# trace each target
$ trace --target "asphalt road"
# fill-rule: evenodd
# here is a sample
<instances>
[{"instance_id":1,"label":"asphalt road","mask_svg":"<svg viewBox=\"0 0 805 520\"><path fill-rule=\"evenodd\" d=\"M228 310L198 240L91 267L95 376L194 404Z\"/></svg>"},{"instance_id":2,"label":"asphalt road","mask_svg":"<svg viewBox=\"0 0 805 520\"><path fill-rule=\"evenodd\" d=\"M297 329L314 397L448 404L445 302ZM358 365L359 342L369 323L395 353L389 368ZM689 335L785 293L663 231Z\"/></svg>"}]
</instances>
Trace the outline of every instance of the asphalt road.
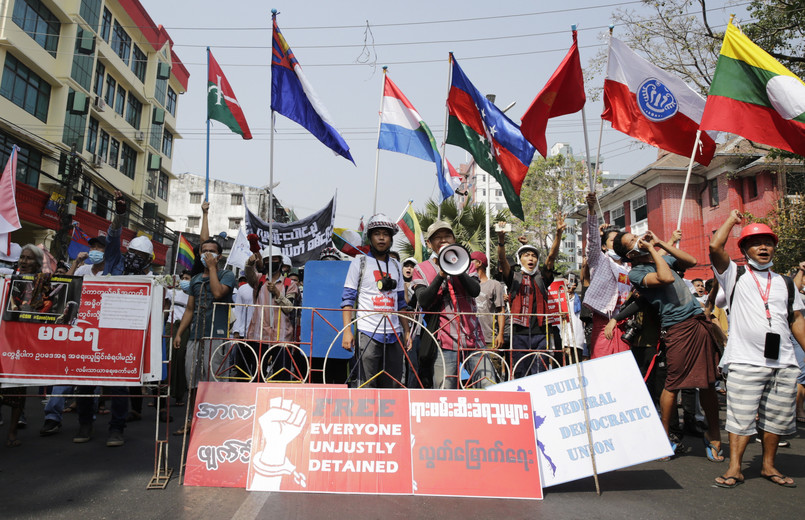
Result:
<instances>
[{"instance_id":1,"label":"asphalt road","mask_svg":"<svg viewBox=\"0 0 805 520\"><path fill-rule=\"evenodd\" d=\"M745 484L731 490L712 487L713 479L726 469L726 465L708 462L700 438L685 438L690 452L669 462L652 462L599 476L602 494L598 496L591 478L546 489L544 501L445 498L434 497L261 493L239 489L183 487L177 478L182 438L169 435L169 462L175 473L165 490L147 490L154 464L155 409L145 407L144 420L128 424L125 446L118 448L105 447L107 416L100 417L91 443L75 445L71 440L78 427L76 414L65 414L63 431L46 439L38 435L44 416L38 399L29 398L26 409L30 427L19 432L23 446L11 448L0 445L0 518L5 520L35 518L64 519L252 519L256 518L353 519L529 518L662 519L761 519L790 518L800 510L805 496L805 428L790 439L792 447L779 449L777 468L800 483L796 490L780 487L760 478L760 444L750 443L744 463ZM11 410L4 406L3 417L8 421ZM185 412L174 408L171 413L177 418ZM178 427L178 420L170 424L171 431ZM4 439L7 425L0 428Z\"/></svg>"}]
</instances>

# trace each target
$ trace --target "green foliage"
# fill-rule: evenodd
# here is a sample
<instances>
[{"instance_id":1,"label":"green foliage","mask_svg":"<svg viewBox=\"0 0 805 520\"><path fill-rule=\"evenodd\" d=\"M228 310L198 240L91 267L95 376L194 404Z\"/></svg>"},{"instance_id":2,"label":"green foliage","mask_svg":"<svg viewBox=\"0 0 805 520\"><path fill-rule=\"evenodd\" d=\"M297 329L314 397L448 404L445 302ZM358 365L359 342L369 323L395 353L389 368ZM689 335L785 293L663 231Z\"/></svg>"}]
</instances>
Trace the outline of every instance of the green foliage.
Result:
<instances>
[{"instance_id":1,"label":"green foliage","mask_svg":"<svg viewBox=\"0 0 805 520\"><path fill-rule=\"evenodd\" d=\"M456 242L462 245L472 252L485 250L485 205L473 205L460 210L456 204L454 196L452 197L441 203L441 219L450 222L456 236ZM439 204L433 200L428 200L423 211L415 211L424 235L427 229L437 218L439 210ZM499 221L511 220L512 217L508 210L504 210L490 216L490 226ZM413 256L414 248L403 237L400 252L402 257ZM430 251L425 251L422 258L426 258L430 255ZM491 237L494 251L495 238Z\"/></svg>"},{"instance_id":2,"label":"green foliage","mask_svg":"<svg viewBox=\"0 0 805 520\"><path fill-rule=\"evenodd\" d=\"M521 198L526 220L513 222L512 236L525 235L530 243L536 245L539 250L541 259L546 258L557 226L557 218L566 216L571 209L583 202L583 198L587 191L588 182L584 163L571 157L558 155L547 158L540 157L532 162L521 191ZM513 254L520 245L516 240L507 240L507 254Z\"/></svg>"}]
</instances>

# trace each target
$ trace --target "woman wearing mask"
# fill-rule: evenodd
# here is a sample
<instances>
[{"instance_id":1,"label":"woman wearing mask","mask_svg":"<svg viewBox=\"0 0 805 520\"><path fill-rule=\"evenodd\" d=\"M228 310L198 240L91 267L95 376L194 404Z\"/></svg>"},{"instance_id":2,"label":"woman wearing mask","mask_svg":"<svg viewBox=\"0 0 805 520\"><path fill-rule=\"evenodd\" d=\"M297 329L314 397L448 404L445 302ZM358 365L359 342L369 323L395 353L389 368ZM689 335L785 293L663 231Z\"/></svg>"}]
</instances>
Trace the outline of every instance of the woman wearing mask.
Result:
<instances>
[{"instance_id":1,"label":"woman wearing mask","mask_svg":"<svg viewBox=\"0 0 805 520\"><path fill-rule=\"evenodd\" d=\"M90 248L89 252L82 252L78 254L70 270L67 274L78 276L99 276L103 274L105 266L105 251L107 244L105 237L101 237L91 238L88 242ZM85 263L88 259L89 263Z\"/></svg>"}]
</instances>

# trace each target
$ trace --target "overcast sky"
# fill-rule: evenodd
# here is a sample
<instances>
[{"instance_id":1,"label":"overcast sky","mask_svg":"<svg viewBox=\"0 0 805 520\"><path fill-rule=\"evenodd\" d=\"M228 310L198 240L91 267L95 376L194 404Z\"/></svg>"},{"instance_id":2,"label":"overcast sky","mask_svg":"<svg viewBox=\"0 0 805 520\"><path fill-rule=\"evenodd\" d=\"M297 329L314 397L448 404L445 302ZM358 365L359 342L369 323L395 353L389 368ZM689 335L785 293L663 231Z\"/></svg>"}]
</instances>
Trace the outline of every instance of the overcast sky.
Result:
<instances>
[{"instance_id":1,"label":"overcast sky","mask_svg":"<svg viewBox=\"0 0 805 520\"><path fill-rule=\"evenodd\" d=\"M448 73L448 52L452 50L467 76L482 93L496 93L498 107L517 102L508 114L516 123L555 69L571 45L571 24L577 24L583 68L604 44L603 38L616 5L640 9L640 3L599 0L576 0L564 3L525 1L474 2L452 0L392 2L345 0L340 1L184 0L140 0L156 23L166 27L175 44L174 50L191 73L188 92L179 98L178 129L182 137L175 146L172 172L205 175L206 70L205 46L209 46L235 91L255 139L245 142L220 123L212 122L210 177L259 187L269 183L271 8L279 9L278 24L308 78L349 145L357 167L333 153L295 123L278 114L276 122L274 176L277 197L301 217L322 208L337 190L337 226L356 228L361 216L371 216L383 64L389 66L389 75L417 109L440 143L443 139ZM437 191L434 164L397 153L380 151L377 209L396 219L410 198L419 210ZM601 151L604 170L629 176L654 160L657 151L605 126ZM551 120L547 133L547 143L569 142L578 155L585 151L580 113ZM586 108L592 156L595 156L602 103L588 101ZM711 11L708 16L713 25L727 24L731 9ZM448 145L447 156L455 166L467 159L463 150ZM588 89L603 87L603 78L586 78Z\"/></svg>"}]
</instances>

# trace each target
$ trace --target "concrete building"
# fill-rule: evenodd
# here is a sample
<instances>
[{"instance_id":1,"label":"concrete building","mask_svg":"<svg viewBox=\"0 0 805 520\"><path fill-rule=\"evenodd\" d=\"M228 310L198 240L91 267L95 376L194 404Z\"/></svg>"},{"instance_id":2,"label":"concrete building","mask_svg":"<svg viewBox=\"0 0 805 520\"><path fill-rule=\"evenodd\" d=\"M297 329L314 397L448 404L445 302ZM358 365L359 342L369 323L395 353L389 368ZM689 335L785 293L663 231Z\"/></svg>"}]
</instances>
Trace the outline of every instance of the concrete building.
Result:
<instances>
[{"instance_id":1,"label":"concrete building","mask_svg":"<svg viewBox=\"0 0 805 520\"><path fill-rule=\"evenodd\" d=\"M173 42L163 27L154 22L138 0L0 0L0 60L4 65L0 91L0 160L4 165L14 144L18 146L17 205L24 228L11 234L12 241L52 244L61 225L57 214L64 198L69 178L72 182L72 218L88 236L105 235L113 209L113 191L122 190L132 209L124 224L123 245L139 233L150 235L155 243L155 264L164 265L167 247L166 224L174 141L179 138L176 122L179 95L187 90L189 73L172 49Z\"/></svg>"},{"instance_id":2,"label":"concrete building","mask_svg":"<svg viewBox=\"0 0 805 520\"><path fill-rule=\"evenodd\" d=\"M211 235L218 235L223 232L233 238L237 236L238 230L244 223L245 207L265 221L269 221L269 199L272 195L268 186L259 188L218 180L210 179L209 198L210 203L209 220L209 227ZM172 227L175 231L196 235L200 233L201 221L201 205L204 199L205 185L205 177L188 173L177 174L172 184L172 189L169 197L168 216L173 220ZM274 196L274 222L288 222L296 218Z\"/></svg>"},{"instance_id":3,"label":"concrete building","mask_svg":"<svg viewBox=\"0 0 805 520\"><path fill-rule=\"evenodd\" d=\"M724 222L733 208L762 218L774 209L781 197L789 193L788 186L805 179L805 165L800 161L788 160L784 169L767 157L768 147L761 145L756 146L742 138L733 136L724 144L718 146L712 162L706 167L696 163L692 171L691 179L683 209L681 229L683 236L680 247L698 259L698 266L686 272L687 279L712 277L709 259L709 243L713 234ZM632 233L639 234L649 229L662 239L668 239L676 228L689 158L664 152L659 159L630 177L627 182L603 193L599 198L604 220ZM734 260L743 259L735 241L740 230L736 230L727 245L727 251ZM586 219L586 206L578 208L577 215L582 221Z\"/></svg>"}]
</instances>

